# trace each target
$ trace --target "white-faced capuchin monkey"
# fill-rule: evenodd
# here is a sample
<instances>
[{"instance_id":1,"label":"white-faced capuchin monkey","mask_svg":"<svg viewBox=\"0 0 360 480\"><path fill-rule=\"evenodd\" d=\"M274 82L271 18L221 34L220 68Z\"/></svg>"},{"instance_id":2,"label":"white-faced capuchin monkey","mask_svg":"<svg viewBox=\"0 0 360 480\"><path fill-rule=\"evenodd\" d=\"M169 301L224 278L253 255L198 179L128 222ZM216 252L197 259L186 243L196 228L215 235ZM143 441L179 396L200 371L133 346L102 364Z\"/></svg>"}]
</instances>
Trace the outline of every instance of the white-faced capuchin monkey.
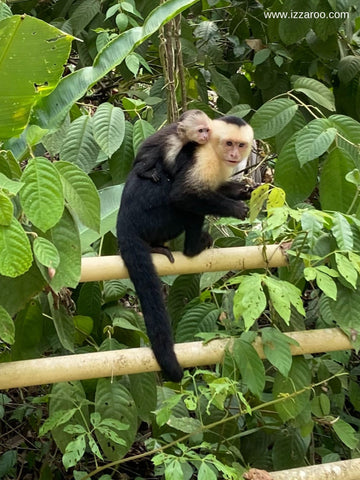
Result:
<instances>
[{"instance_id":1,"label":"white-faced capuchin monkey","mask_svg":"<svg viewBox=\"0 0 360 480\"><path fill-rule=\"evenodd\" d=\"M211 120L205 113L200 110L193 109L185 112L180 116L178 122L165 126L143 142L137 155L134 161L134 167L139 177L151 179L155 182L159 182L161 178L159 168L159 160L162 159L164 171L173 176L175 165L175 160L182 147L189 142L194 142L200 145L205 144L209 139L211 132Z\"/></svg>"},{"instance_id":2,"label":"white-faced capuchin monkey","mask_svg":"<svg viewBox=\"0 0 360 480\"><path fill-rule=\"evenodd\" d=\"M148 139L148 147L149 162L154 162L161 178L161 184L139 177L135 169L130 172L123 193L117 223L117 233L120 252L139 297L149 338L157 361L167 377L173 381L180 381L183 373L174 353L171 327L164 303L162 288L151 258L151 247L161 245L185 231L184 254L190 257L199 254L202 250L211 246L212 240L209 234L203 230L205 215L209 214L244 219L247 213L247 207L240 199L249 197L238 182L228 181L234 168L241 160L248 156L252 146L253 134L252 128L242 119L230 116L214 120L210 140L203 145L189 142L182 148L175 160L173 179L169 178L165 167L161 161L157 164L150 147L152 141ZM158 154L156 133L153 137L155 154Z\"/></svg>"}]
</instances>

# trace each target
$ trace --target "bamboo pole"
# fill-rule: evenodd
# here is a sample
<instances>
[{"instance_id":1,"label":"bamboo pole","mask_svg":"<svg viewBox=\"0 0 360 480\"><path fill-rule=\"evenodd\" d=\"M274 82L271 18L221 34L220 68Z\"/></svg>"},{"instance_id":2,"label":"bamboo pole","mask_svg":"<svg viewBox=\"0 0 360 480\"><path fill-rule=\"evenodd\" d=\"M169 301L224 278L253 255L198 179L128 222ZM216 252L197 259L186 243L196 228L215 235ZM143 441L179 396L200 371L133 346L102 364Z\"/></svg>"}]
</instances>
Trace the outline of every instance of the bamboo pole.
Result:
<instances>
[{"instance_id":1,"label":"bamboo pole","mask_svg":"<svg viewBox=\"0 0 360 480\"><path fill-rule=\"evenodd\" d=\"M236 270L244 270L248 269L287 266L286 250L279 245L264 246L234 247L229 248L209 249L192 258L187 257L179 252L173 252L175 261L172 265L166 256L159 254L153 254L153 258L155 266L159 275L168 275L205 272ZM102 257L84 257L82 260L82 265L80 282L84 282L126 278L128 278L128 273L123 261L120 256L104 256Z\"/></svg>"},{"instance_id":2,"label":"bamboo pole","mask_svg":"<svg viewBox=\"0 0 360 480\"><path fill-rule=\"evenodd\" d=\"M75 380L96 378L155 371L160 369L150 348L143 347L131 349L62 356L12 362L0 364L0 389L14 388ZM352 349L351 344L347 336L338 329L323 329L319 330L293 332L285 334L299 342L299 346L290 345L292 355L298 355ZM205 344L198 342L175 344L175 351L180 364L184 367L202 366L222 362L226 347L231 349L232 339L218 339ZM261 358L265 358L261 340L259 336L253 344Z\"/></svg>"},{"instance_id":3,"label":"bamboo pole","mask_svg":"<svg viewBox=\"0 0 360 480\"><path fill-rule=\"evenodd\" d=\"M360 480L360 458L356 458L352 459L335 462L292 469L270 473L270 478L273 480L345 480ZM255 480L256 477L251 477Z\"/></svg>"}]
</instances>

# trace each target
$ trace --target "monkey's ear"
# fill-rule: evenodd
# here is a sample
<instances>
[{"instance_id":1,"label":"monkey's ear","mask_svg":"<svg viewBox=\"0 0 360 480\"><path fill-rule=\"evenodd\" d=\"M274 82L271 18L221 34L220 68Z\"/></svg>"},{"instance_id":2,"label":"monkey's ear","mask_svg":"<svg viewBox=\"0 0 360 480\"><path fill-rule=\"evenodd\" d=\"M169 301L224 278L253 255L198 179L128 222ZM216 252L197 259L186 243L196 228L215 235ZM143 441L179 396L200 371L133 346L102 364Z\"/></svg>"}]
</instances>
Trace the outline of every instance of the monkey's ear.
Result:
<instances>
[{"instance_id":1,"label":"monkey's ear","mask_svg":"<svg viewBox=\"0 0 360 480\"><path fill-rule=\"evenodd\" d=\"M178 122L177 125L177 134L181 137L186 133L186 129L183 123L184 122Z\"/></svg>"}]
</instances>

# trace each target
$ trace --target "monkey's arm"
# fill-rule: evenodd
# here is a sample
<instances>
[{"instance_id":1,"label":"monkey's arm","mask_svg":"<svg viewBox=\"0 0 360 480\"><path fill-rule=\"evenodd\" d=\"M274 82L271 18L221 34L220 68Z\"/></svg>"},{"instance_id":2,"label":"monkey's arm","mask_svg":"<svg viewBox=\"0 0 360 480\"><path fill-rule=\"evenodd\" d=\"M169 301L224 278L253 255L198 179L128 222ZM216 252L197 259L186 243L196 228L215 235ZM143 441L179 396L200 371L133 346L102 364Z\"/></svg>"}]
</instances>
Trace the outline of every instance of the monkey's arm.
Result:
<instances>
[{"instance_id":1,"label":"monkey's arm","mask_svg":"<svg viewBox=\"0 0 360 480\"><path fill-rule=\"evenodd\" d=\"M250 185L247 181L243 180L241 181L229 181L222 185L217 191L219 193L223 195L232 199L239 200L246 200L250 199L251 193L258 185Z\"/></svg>"},{"instance_id":2,"label":"monkey's arm","mask_svg":"<svg viewBox=\"0 0 360 480\"><path fill-rule=\"evenodd\" d=\"M245 218L247 214L248 208L242 201L237 201L227 197L218 191L204 190L187 190L183 184L176 185L176 181L170 193L170 201L175 207L181 210L200 215L204 215L211 214L219 216L230 216L241 219Z\"/></svg>"}]
</instances>

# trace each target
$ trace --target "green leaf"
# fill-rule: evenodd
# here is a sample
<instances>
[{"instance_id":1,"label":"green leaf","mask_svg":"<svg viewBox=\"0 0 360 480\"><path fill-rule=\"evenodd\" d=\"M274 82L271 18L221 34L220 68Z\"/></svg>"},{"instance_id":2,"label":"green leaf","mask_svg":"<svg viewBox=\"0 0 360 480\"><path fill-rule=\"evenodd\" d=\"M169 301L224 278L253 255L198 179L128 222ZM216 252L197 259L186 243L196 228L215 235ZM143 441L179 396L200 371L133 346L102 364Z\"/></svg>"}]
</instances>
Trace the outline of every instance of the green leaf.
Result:
<instances>
[{"instance_id":1,"label":"green leaf","mask_svg":"<svg viewBox=\"0 0 360 480\"><path fill-rule=\"evenodd\" d=\"M284 429L278 436L277 434L272 450L272 457L274 468L281 470L289 469L306 465L306 461L305 461L307 449L307 444L301 435L299 429Z\"/></svg>"},{"instance_id":2,"label":"green leaf","mask_svg":"<svg viewBox=\"0 0 360 480\"><path fill-rule=\"evenodd\" d=\"M201 303L187 310L177 325L175 338L176 342L182 342L193 341L198 332L212 332L216 330L216 324L221 312L213 303Z\"/></svg>"},{"instance_id":3,"label":"green leaf","mask_svg":"<svg viewBox=\"0 0 360 480\"><path fill-rule=\"evenodd\" d=\"M14 323L11 317L7 311L0 305L0 337L1 341L9 344L13 344L15 340L15 328Z\"/></svg>"},{"instance_id":4,"label":"green leaf","mask_svg":"<svg viewBox=\"0 0 360 480\"><path fill-rule=\"evenodd\" d=\"M301 219L301 224L302 228L307 234L307 240L310 246L313 248L322 233L322 229L324 224L324 219L318 215L314 214L314 212L309 209L302 214Z\"/></svg>"},{"instance_id":5,"label":"green leaf","mask_svg":"<svg viewBox=\"0 0 360 480\"><path fill-rule=\"evenodd\" d=\"M349 251L353 250L353 233L350 224L345 216L338 212L334 212L333 217L333 225L331 229L336 241L337 245L340 250L344 250Z\"/></svg>"},{"instance_id":6,"label":"green leaf","mask_svg":"<svg viewBox=\"0 0 360 480\"><path fill-rule=\"evenodd\" d=\"M273 387L273 394L275 399L280 398L284 399L279 403L275 404L275 408L281 418L284 422L293 418L300 414L304 409L309 408L310 389L307 390L291 398L287 398L287 396L301 390L305 387L309 387L311 382L311 374L306 360L301 357L294 357L288 377L284 377L280 373L276 375Z\"/></svg>"},{"instance_id":7,"label":"green leaf","mask_svg":"<svg viewBox=\"0 0 360 480\"><path fill-rule=\"evenodd\" d=\"M136 76L138 72L140 66L140 62L138 56L135 54L133 53L131 54L125 58L125 63L127 67L134 76Z\"/></svg>"},{"instance_id":8,"label":"green leaf","mask_svg":"<svg viewBox=\"0 0 360 480\"><path fill-rule=\"evenodd\" d=\"M125 135L122 143L119 149L109 160L109 168L114 184L119 184L125 182L128 174L131 169L134 157L133 144L133 125L129 121L125 121Z\"/></svg>"},{"instance_id":9,"label":"green leaf","mask_svg":"<svg viewBox=\"0 0 360 480\"><path fill-rule=\"evenodd\" d=\"M277 280L273 278L269 277L265 277L264 282L268 289L270 300L274 308L279 315L285 322L288 326L289 325L291 313L291 304L289 299L286 294L286 291L282 288L282 284Z\"/></svg>"},{"instance_id":10,"label":"green leaf","mask_svg":"<svg viewBox=\"0 0 360 480\"><path fill-rule=\"evenodd\" d=\"M60 159L69 163L73 163L79 167L88 174L96 165L100 148L94 137L92 117L83 114L72 122L66 134L60 153Z\"/></svg>"},{"instance_id":11,"label":"green leaf","mask_svg":"<svg viewBox=\"0 0 360 480\"><path fill-rule=\"evenodd\" d=\"M259 186L251 193L250 204L250 221L254 221L264 206L264 205L267 200L269 195L269 191L270 187L269 184L264 184Z\"/></svg>"},{"instance_id":12,"label":"green leaf","mask_svg":"<svg viewBox=\"0 0 360 480\"><path fill-rule=\"evenodd\" d=\"M49 292L48 296L50 307L51 315L57 334L59 340L62 346L67 350L74 353L74 346L75 328L73 320L71 316L67 312L65 308L61 303L59 307L54 306L51 294Z\"/></svg>"},{"instance_id":13,"label":"green leaf","mask_svg":"<svg viewBox=\"0 0 360 480\"><path fill-rule=\"evenodd\" d=\"M345 256L339 253L335 253L335 259L338 271L345 280L350 283L354 289L356 288L358 275L356 268L355 268L350 260Z\"/></svg>"},{"instance_id":14,"label":"green leaf","mask_svg":"<svg viewBox=\"0 0 360 480\"><path fill-rule=\"evenodd\" d=\"M15 195L19 192L23 185L23 183L21 182L12 180L2 173L0 173L0 187L1 189L6 191L11 194ZM14 174L11 171L10 165L9 167L8 174L10 175ZM0 160L3 160L2 155L0 155Z\"/></svg>"},{"instance_id":15,"label":"green leaf","mask_svg":"<svg viewBox=\"0 0 360 480\"><path fill-rule=\"evenodd\" d=\"M50 283L52 289L58 292L62 287L66 286L71 288L75 288L79 282L81 271L81 255L79 234L73 219L68 211L64 210L63 216L58 224L52 228L49 234L49 240L54 244L58 251L60 256L60 262L56 270L56 272Z\"/></svg>"},{"instance_id":16,"label":"green leaf","mask_svg":"<svg viewBox=\"0 0 360 480\"><path fill-rule=\"evenodd\" d=\"M283 188L286 194L286 199L290 206L294 206L298 203L303 201L311 194L315 187L317 182L318 168L318 161L314 160L302 166L301 167L295 149L296 140L298 134L295 134L288 140L282 149L275 165L275 184Z\"/></svg>"},{"instance_id":17,"label":"green leaf","mask_svg":"<svg viewBox=\"0 0 360 480\"><path fill-rule=\"evenodd\" d=\"M178 430L185 433L191 433L201 429L202 424L199 420L191 417L176 417L172 415L168 421L167 423L169 426Z\"/></svg>"},{"instance_id":18,"label":"green leaf","mask_svg":"<svg viewBox=\"0 0 360 480\"><path fill-rule=\"evenodd\" d=\"M79 35L84 28L100 13L100 6L98 0L83 0L76 4L76 8L72 11L70 19L70 23L73 29L75 35Z\"/></svg>"},{"instance_id":19,"label":"green leaf","mask_svg":"<svg viewBox=\"0 0 360 480\"><path fill-rule=\"evenodd\" d=\"M353 199L356 194L356 186L346 181L345 177L348 172L352 171L355 167L353 160L345 150L336 147L328 156L323 165L321 170L319 190L320 190L320 202L323 210L332 210L346 213L352 203Z\"/></svg>"},{"instance_id":20,"label":"green leaf","mask_svg":"<svg viewBox=\"0 0 360 480\"><path fill-rule=\"evenodd\" d=\"M316 269L316 279L318 287L330 298L331 298L336 301L337 295L337 287L335 282L334 281L330 276L323 272L318 269Z\"/></svg>"},{"instance_id":21,"label":"green leaf","mask_svg":"<svg viewBox=\"0 0 360 480\"><path fill-rule=\"evenodd\" d=\"M85 434L81 434L74 440L68 443L66 447L65 453L62 459L64 465L66 469L76 465L81 459L85 453L86 445Z\"/></svg>"},{"instance_id":22,"label":"green leaf","mask_svg":"<svg viewBox=\"0 0 360 480\"><path fill-rule=\"evenodd\" d=\"M191 275L178 275L170 289L167 303L167 307L171 318L171 322L175 329L182 316L187 304L193 299L200 295L200 288L199 284L200 280L200 275L196 274Z\"/></svg>"},{"instance_id":23,"label":"green leaf","mask_svg":"<svg viewBox=\"0 0 360 480\"><path fill-rule=\"evenodd\" d=\"M21 275L28 271L31 266L33 258L28 237L19 222L13 217L9 226L4 226L0 225L0 275L4 275L8 277L16 277Z\"/></svg>"},{"instance_id":24,"label":"green leaf","mask_svg":"<svg viewBox=\"0 0 360 480\"><path fill-rule=\"evenodd\" d=\"M133 149L135 153L136 154L138 150L141 143L147 138L154 133L155 133L155 129L154 128L150 123L145 120L140 119L135 122L133 132Z\"/></svg>"},{"instance_id":25,"label":"green leaf","mask_svg":"<svg viewBox=\"0 0 360 480\"><path fill-rule=\"evenodd\" d=\"M228 103L232 106L236 106L239 101L239 94L234 85L228 78L218 72L215 67L210 67L209 70L211 74L211 79L217 93L220 96Z\"/></svg>"},{"instance_id":26,"label":"green leaf","mask_svg":"<svg viewBox=\"0 0 360 480\"><path fill-rule=\"evenodd\" d=\"M326 119L315 119L307 124L298 134L295 145L296 152L301 166L305 165L308 162L320 157L330 146L336 137L337 131Z\"/></svg>"},{"instance_id":27,"label":"green leaf","mask_svg":"<svg viewBox=\"0 0 360 480\"><path fill-rule=\"evenodd\" d=\"M77 166L67 162L60 161L55 163L56 168L60 174L61 180L63 184L64 194L65 198L68 203L70 208L75 212L79 219L84 225L98 233L100 229L100 198L95 186L89 177Z\"/></svg>"},{"instance_id":28,"label":"green leaf","mask_svg":"<svg viewBox=\"0 0 360 480\"><path fill-rule=\"evenodd\" d=\"M270 49L266 48L265 48L256 52L253 59L253 65L259 65L268 59L271 53Z\"/></svg>"},{"instance_id":29,"label":"green leaf","mask_svg":"<svg viewBox=\"0 0 360 480\"><path fill-rule=\"evenodd\" d=\"M0 116L0 138L10 138L19 135L27 125L32 107L40 98L46 96L56 87L63 72L70 50L73 37L61 31L49 24L30 15L15 15L0 21L0 43L2 47L2 54L0 62L0 83L1 87L0 96L1 109ZM30 55L29 52L41 52L41 55ZM19 64L21 68L21 75L19 75Z\"/></svg>"},{"instance_id":30,"label":"green leaf","mask_svg":"<svg viewBox=\"0 0 360 480\"><path fill-rule=\"evenodd\" d=\"M112 439L107 438L104 434L97 430L96 435L99 444L107 458L111 460L115 460L123 457L127 452L134 441L138 424L137 409L134 401L129 392L119 381L111 379L100 379L97 383L95 398L95 411L98 412L103 420L109 418L117 420L124 424L129 425L128 429L123 431L121 436L126 445L121 445Z\"/></svg>"},{"instance_id":31,"label":"green leaf","mask_svg":"<svg viewBox=\"0 0 360 480\"><path fill-rule=\"evenodd\" d=\"M52 428L52 436L61 452L64 454L67 446L73 438L70 434L64 432L64 426L70 424L76 424L81 425L86 429L89 422L88 404L86 402L86 397L84 389L80 381L73 381L71 382L63 382L54 384L51 390L51 393L49 405L49 420L54 416L58 417L58 412L64 411L63 416L66 421L64 422L60 421L59 425Z\"/></svg>"},{"instance_id":32,"label":"green leaf","mask_svg":"<svg viewBox=\"0 0 360 480\"><path fill-rule=\"evenodd\" d=\"M292 339L285 335L275 328L266 327L261 330L261 334L263 342L263 346L265 355L272 365L277 368L284 377L288 376L292 363L292 357L289 345L294 343Z\"/></svg>"},{"instance_id":33,"label":"green leaf","mask_svg":"<svg viewBox=\"0 0 360 480\"><path fill-rule=\"evenodd\" d=\"M121 108L115 107L111 104L106 102L100 105L96 111L95 115L93 117L93 128L95 140L108 157L111 157L115 151L119 149L123 141L125 132L125 117Z\"/></svg>"},{"instance_id":34,"label":"green leaf","mask_svg":"<svg viewBox=\"0 0 360 480\"><path fill-rule=\"evenodd\" d=\"M202 462L198 471L197 479L200 480L215 480L218 478L215 472L203 461Z\"/></svg>"},{"instance_id":35,"label":"green leaf","mask_svg":"<svg viewBox=\"0 0 360 480\"><path fill-rule=\"evenodd\" d=\"M122 62L125 58L159 29L164 24L187 8L196 3L199 0L169 0L155 9L154 8L145 20L142 27L135 27L124 32L108 43L99 53L94 61L94 65L89 67L85 67L63 78L54 92L40 102L36 107L34 114L35 121L41 128L53 129L59 126L67 113L76 101L85 95L90 86L101 80L104 76Z\"/></svg>"},{"instance_id":36,"label":"green leaf","mask_svg":"<svg viewBox=\"0 0 360 480\"><path fill-rule=\"evenodd\" d=\"M232 115L237 116L241 118L244 118L247 114L251 112L252 109L250 105L246 104L240 104L231 108L227 113L227 115Z\"/></svg>"},{"instance_id":37,"label":"green leaf","mask_svg":"<svg viewBox=\"0 0 360 480\"><path fill-rule=\"evenodd\" d=\"M153 418L153 413L156 409L157 405L157 387L156 376L154 372L147 372L149 373L134 374L129 376L130 388L130 392L136 404L139 418L147 423L151 423Z\"/></svg>"},{"instance_id":38,"label":"green leaf","mask_svg":"<svg viewBox=\"0 0 360 480\"><path fill-rule=\"evenodd\" d=\"M64 209L64 201L62 184L58 173L53 164L45 158L38 157L30 160L21 178L24 185L20 192L20 200L25 214L32 223L41 230L45 232L57 224L62 216Z\"/></svg>"},{"instance_id":39,"label":"green leaf","mask_svg":"<svg viewBox=\"0 0 360 480\"><path fill-rule=\"evenodd\" d=\"M234 314L235 318L243 317L246 329L250 328L260 316L266 307L267 303L265 294L263 290L262 283L264 277L261 275L254 274L250 275L239 277L240 282L239 286L235 293L234 300Z\"/></svg>"},{"instance_id":40,"label":"green leaf","mask_svg":"<svg viewBox=\"0 0 360 480\"><path fill-rule=\"evenodd\" d=\"M0 190L0 225L5 226L9 226L11 223L13 215L14 209L13 204L7 195L3 194Z\"/></svg>"},{"instance_id":41,"label":"green leaf","mask_svg":"<svg viewBox=\"0 0 360 480\"><path fill-rule=\"evenodd\" d=\"M279 133L291 120L295 114L299 106L292 100L290 99L279 98L267 102L259 108L252 118L251 123L254 130L256 140L257 139L264 139L272 137Z\"/></svg>"},{"instance_id":42,"label":"green leaf","mask_svg":"<svg viewBox=\"0 0 360 480\"><path fill-rule=\"evenodd\" d=\"M60 262L60 258L59 253L55 246L48 240L44 238L40 237L36 237L33 244L34 254L36 258L42 265L56 269Z\"/></svg>"},{"instance_id":43,"label":"green leaf","mask_svg":"<svg viewBox=\"0 0 360 480\"><path fill-rule=\"evenodd\" d=\"M340 439L347 447L351 449L355 449L359 442L358 436L357 436L356 432L352 426L341 419L337 419L337 421L331 424L335 432Z\"/></svg>"},{"instance_id":44,"label":"green leaf","mask_svg":"<svg viewBox=\"0 0 360 480\"><path fill-rule=\"evenodd\" d=\"M234 342L233 351L234 358L238 368L239 368L243 381L252 393L258 397L260 397L265 386L265 371L263 363L252 345L245 341L237 337Z\"/></svg>"},{"instance_id":45,"label":"green leaf","mask_svg":"<svg viewBox=\"0 0 360 480\"><path fill-rule=\"evenodd\" d=\"M347 84L351 82L357 75L360 71L360 58L356 56L352 55L344 56L340 61L338 65L338 75L341 83Z\"/></svg>"},{"instance_id":46,"label":"green leaf","mask_svg":"<svg viewBox=\"0 0 360 480\"><path fill-rule=\"evenodd\" d=\"M293 76L291 79L294 90L305 94L312 100L331 111L335 111L335 101L334 96L332 91L323 84L316 80L311 78L298 76Z\"/></svg>"},{"instance_id":47,"label":"green leaf","mask_svg":"<svg viewBox=\"0 0 360 480\"><path fill-rule=\"evenodd\" d=\"M69 422L78 410L75 408L71 408L73 409L59 410L53 413L50 417L46 418L44 422L39 431L39 436L43 436L50 431L64 424Z\"/></svg>"}]
</instances>

